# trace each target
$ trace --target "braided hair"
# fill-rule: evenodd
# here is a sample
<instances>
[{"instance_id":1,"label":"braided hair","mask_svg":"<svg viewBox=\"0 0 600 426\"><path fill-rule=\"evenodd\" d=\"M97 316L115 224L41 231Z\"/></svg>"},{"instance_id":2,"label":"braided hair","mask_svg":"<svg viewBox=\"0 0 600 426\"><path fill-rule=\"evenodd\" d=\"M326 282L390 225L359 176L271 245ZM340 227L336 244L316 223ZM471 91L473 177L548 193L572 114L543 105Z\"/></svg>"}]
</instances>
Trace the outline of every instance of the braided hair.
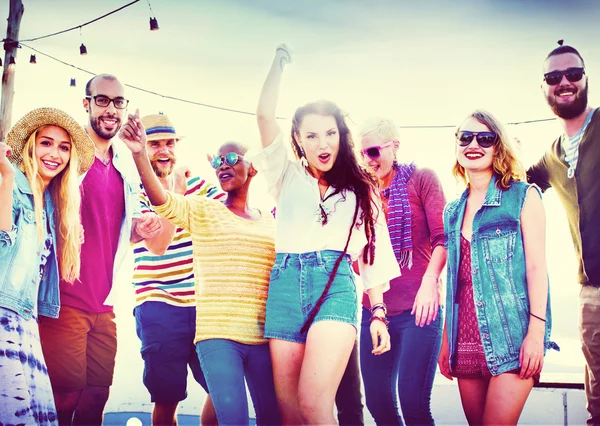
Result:
<instances>
[{"instance_id":1,"label":"braided hair","mask_svg":"<svg viewBox=\"0 0 600 426\"><path fill-rule=\"evenodd\" d=\"M358 228L364 224L364 230L367 242L362 251L362 259L365 264L373 265L375 253L375 225L379 212L374 201L375 194L378 194L377 184L374 178L370 173L360 166L354 152L354 145L350 131L346 123L344 115L338 106L330 101L321 100L309 103L297 109L292 120L291 138L293 150L298 159L302 158L304 154L297 140L300 130L300 126L305 116L309 114L318 114L324 116L333 116L336 121L340 137L339 150L335 161L331 169L323 174L323 178L334 190L333 194L351 191L355 194L356 200L355 210L345 246L343 251L336 261L327 283L322 293L301 330L302 333L306 332L314 320L332 284L340 265L346 254L354 227Z\"/></svg>"}]
</instances>

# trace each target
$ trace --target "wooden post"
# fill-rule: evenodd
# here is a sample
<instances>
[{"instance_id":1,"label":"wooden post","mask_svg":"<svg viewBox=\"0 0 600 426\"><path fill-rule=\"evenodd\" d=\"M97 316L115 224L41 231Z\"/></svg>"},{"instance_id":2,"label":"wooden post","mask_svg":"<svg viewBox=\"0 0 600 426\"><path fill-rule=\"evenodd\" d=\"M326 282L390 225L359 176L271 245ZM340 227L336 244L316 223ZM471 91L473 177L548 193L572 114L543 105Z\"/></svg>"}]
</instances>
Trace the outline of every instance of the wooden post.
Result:
<instances>
[{"instance_id":1,"label":"wooden post","mask_svg":"<svg viewBox=\"0 0 600 426\"><path fill-rule=\"evenodd\" d=\"M21 20L24 10L22 0L10 0L10 5L6 38L4 41L4 47L5 53L3 65L2 84L2 91L0 107L0 141L4 141L11 125L13 100L14 96L14 75L15 65L10 65L10 60L13 56L16 60L17 54L18 44L9 42L12 40L17 41L19 38L19 33Z\"/></svg>"}]
</instances>

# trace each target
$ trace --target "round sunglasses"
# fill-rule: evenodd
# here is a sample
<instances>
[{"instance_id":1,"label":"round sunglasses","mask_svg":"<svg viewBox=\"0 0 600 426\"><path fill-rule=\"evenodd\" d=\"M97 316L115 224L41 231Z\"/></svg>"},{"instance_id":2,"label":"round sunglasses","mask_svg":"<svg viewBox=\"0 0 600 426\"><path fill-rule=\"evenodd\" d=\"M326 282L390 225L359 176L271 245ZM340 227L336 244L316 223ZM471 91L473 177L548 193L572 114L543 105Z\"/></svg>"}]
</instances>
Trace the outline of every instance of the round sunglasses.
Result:
<instances>
[{"instance_id":1,"label":"round sunglasses","mask_svg":"<svg viewBox=\"0 0 600 426\"><path fill-rule=\"evenodd\" d=\"M470 145L474 138L475 138L479 146L483 148L488 148L492 146L497 141L498 137L497 133L489 132L478 132L464 131L460 131L455 134L458 146L465 147Z\"/></svg>"},{"instance_id":2,"label":"round sunglasses","mask_svg":"<svg viewBox=\"0 0 600 426\"><path fill-rule=\"evenodd\" d=\"M364 159L365 155L372 159L378 159L381 155L381 150L386 147L390 146L394 141L393 140L385 143L379 146L373 146L365 149L361 151L361 155Z\"/></svg>"},{"instance_id":3,"label":"round sunglasses","mask_svg":"<svg viewBox=\"0 0 600 426\"><path fill-rule=\"evenodd\" d=\"M211 164L214 169L217 169L223 165L223 163L227 164L227 165L232 167L239 162L237 161L243 160L243 156L239 155L235 152L230 152L222 156L216 156L211 159Z\"/></svg>"},{"instance_id":4,"label":"round sunglasses","mask_svg":"<svg viewBox=\"0 0 600 426\"><path fill-rule=\"evenodd\" d=\"M562 77L565 76L569 82L576 82L580 81L585 73L584 68L578 67L574 67L561 71L554 71L544 74L544 79L547 84L551 86L558 85L562 81Z\"/></svg>"}]
</instances>

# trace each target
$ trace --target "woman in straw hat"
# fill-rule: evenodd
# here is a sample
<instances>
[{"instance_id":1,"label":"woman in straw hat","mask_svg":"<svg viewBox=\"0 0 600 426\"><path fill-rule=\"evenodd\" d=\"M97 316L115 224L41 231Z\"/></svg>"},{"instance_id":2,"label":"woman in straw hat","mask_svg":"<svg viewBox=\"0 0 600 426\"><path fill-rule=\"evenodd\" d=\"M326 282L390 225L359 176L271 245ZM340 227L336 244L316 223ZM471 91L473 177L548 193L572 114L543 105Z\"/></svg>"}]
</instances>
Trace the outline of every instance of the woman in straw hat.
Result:
<instances>
[{"instance_id":1,"label":"woman in straw hat","mask_svg":"<svg viewBox=\"0 0 600 426\"><path fill-rule=\"evenodd\" d=\"M79 253L81 238L79 176L90 167L94 158L94 147L92 141L74 119L62 111L51 108L40 108L27 113L12 129L7 136L7 143L0 142L0 325L0 424L57 425L56 411L50 383L41 349L37 318L41 315L57 318L59 311L59 275L70 283L79 276Z\"/></svg>"}]
</instances>

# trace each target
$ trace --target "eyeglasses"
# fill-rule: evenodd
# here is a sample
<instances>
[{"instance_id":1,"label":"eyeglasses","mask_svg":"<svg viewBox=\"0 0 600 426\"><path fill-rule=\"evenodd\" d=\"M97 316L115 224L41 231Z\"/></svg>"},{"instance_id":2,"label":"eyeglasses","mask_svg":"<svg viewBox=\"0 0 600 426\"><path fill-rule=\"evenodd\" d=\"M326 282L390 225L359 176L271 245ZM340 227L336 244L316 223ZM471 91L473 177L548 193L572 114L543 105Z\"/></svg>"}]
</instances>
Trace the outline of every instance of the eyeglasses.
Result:
<instances>
[{"instance_id":1,"label":"eyeglasses","mask_svg":"<svg viewBox=\"0 0 600 426\"><path fill-rule=\"evenodd\" d=\"M391 145L394 141L393 140L385 143L379 146L373 146L365 149L361 151L361 155L364 159L365 155L372 159L378 159L381 155L381 150Z\"/></svg>"},{"instance_id":2,"label":"eyeglasses","mask_svg":"<svg viewBox=\"0 0 600 426\"><path fill-rule=\"evenodd\" d=\"M96 105L103 108L110 106L111 101L116 109L125 109L130 101L122 97L110 98L104 95L97 95L95 96L86 96L86 99L93 99Z\"/></svg>"},{"instance_id":3,"label":"eyeglasses","mask_svg":"<svg viewBox=\"0 0 600 426\"><path fill-rule=\"evenodd\" d=\"M569 82L575 82L580 81L585 73L584 68L577 67L573 67L563 71L554 71L544 74L544 79L547 84L551 86L558 85L562 81L562 77L565 76Z\"/></svg>"},{"instance_id":4,"label":"eyeglasses","mask_svg":"<svg viewBox=\"0 0 600 426\"><path fill-rule=\"evenodd\" d=\"M211 164L214 169L217 169L223 165L223 163L227 164L227 165L232 167L239 162L237 161L243 160L243 156L239 155L235 152L231 152L221 156L216 156L211 160Z\"/></svg>"},{"instance_id":5,"label":"eyeglasses","mask_svg":"<svg viewBox=\"0 0 600 426\"><path fill-rule=\"evenodd\" d=\"M475 137L480 147L484 148L488 148L492 146L497 141L498 137L497 133L489 132L478 132L464 131L460 131L455 134L457 141L458 145L464 147L469 146Z\"/></svg>"}]
</instances>

